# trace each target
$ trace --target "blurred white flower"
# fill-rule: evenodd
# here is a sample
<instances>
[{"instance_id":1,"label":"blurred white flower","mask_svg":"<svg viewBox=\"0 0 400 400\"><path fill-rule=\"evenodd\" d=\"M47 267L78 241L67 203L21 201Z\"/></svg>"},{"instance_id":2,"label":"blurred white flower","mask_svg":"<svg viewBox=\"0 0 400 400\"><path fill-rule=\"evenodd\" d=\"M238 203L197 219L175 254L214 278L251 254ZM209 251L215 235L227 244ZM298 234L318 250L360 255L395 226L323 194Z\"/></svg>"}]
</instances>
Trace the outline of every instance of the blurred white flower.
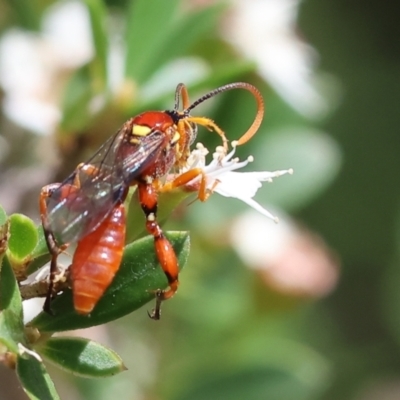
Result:
<instances>
[{"instance_id":1,"label":"blurred white flower","mask_svg":"<svg viewBox=\"0 0 400 400\"><path fill-rule=\"evenodd\" d=\"M197 144L196 148L192 151L185 168L182 172L195 168L201 168L206 178L206 188L211 192L215 192L225 197L231 197L242 201L260 213L278 222L278 219L253 199L258 189L262 187L262 182L272 182L273 178L293 173L293 169L275 171L235 172L234 171L245 167L248 163L253 161L253 157L249 156L246 160L240 162L238 158L233 158L236 148L237 142L232 142L233 150L226 155L223 147L217 147L216 151L213 155L213 159L210 164L206 165L206 157L208 150L200 143ZM195 185L196 191L200 182L201 176L199 176L188 185Z\"/></svg>"},{"instance_id":2,"label":"blurred white flower","mask_svg":"<svg viewBox=\"0 0 400 400\"><path fill-rule=\"evenodd\" d=\"M293 107L299 112L310 117L315 117L326 112L328 107L326 100L319 93L315 85L316 80L313 71L318 56L311 46L300 39L296 32L296 22L300 0L232 0L233 5L231 15L226 24L224 30L225 37L242 53L248 58L257 61L258 71L263 78L272 85L279 94Z\"/></svg>"},{"instance_id":3,"label":"blurred white flower","mask_svg":"<svg viewBox=\"0 0 400 400\"><path fill-rule=\"evenodd\" d=\"M5 92L4 105L4 112L17 123L40 134L47 134L52 132L62 116L59 109L60 96L66 73L86 63L92 58L94 53L88 12L85 6L79 1L66 1L51 7L44 17L42 33L36 34L20 30L13 29L3 34L0 43L0 84Z\"/></svg>"},{"instance_id":4,"label":"blurred white flower","mask_svg":"<svg viewBox=\"0 0 400 400\"><path fill-rule=\"evenodd\" d=\"M57 3L50 8L43 21L43 38L48 41L52 51L51 58L53 63L61 68L76 68L88 62L94 55L94 50L89 13L87 8L81 1L70 1Z\"/></svg>"},{"instance_id":5,"label":"blurred white flower","mask_svg":"<svg viewBox=\"0 0 400 400\"><path fill-rule=\"evenodd\" d=\"M267 285L282 293L294 296L307 297L321 297L331 293L336 286L339 276L339 267L337 262L327 249L322 240L304 230L300 229L286 217L281 218L279 225L273 226L268 224L253 211L249 211L238 218L234 223L231 230L231 241L234 248L247 266L257 271Z\"/></svg>"}]
</instances>

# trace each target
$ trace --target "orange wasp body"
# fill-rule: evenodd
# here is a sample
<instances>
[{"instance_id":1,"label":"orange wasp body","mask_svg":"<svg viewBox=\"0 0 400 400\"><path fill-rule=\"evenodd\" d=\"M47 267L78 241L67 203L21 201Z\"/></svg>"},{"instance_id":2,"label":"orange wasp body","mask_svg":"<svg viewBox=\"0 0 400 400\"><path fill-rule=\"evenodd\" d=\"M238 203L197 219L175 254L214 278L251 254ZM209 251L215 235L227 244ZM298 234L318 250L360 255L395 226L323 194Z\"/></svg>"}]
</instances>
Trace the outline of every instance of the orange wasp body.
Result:
<instances>
[{"instance_id":1,"label":"orange wasp body","mask_svg":"<svg viewBox=\"0 0 400 400\"><path fill-rule=\"evenodd\" d=\"M178 288L178 261L173 249L157 221L158 191L166 191L185 184L200 176L201 183L198 196L200 200L206 200L205 177L199 167L180 174L180 169L185 166L190 153L190 147L197 135L197 124L219 133L227 150L227 140L223 131L209 118L191 116L190 111L206 100L224 91L240 88L250 91L256 99L258 107L257 114L251 126L237 143L242 144L251 138L261 124L264 108L260 92L250 84L239 82L220 87L208 93L190 105L186 87L182 84L177 86L173 111L153 111L145 112L127 121L118 132L104 143L91 159L79 165L73 173L62 183L45 186L41 191L40 202L41 217L46 240L51 256L49 289L44 308L50 312L50 302L53 295L53 287L56 276L58 255L67 248L70 243L77 243L71 267L71 279L76 312L89 314L110 284L121 262L125 238L125 212L123 204L130 186L137 186L139 201L146 218L146 229L153 236L157 258L167 278L169 286L167 290L155 289L156 306L150 316L154 319L159 319L161 302L173 296ZM172 170L177 174L173 181L163 184L159 180ZM182 96L183 111L177 110Z\"/></svg>"},{"instance_id":2,"label":"orange wasp body","mask_svg":"<svg viewBox=\"0 0 400 400\"><path fill-rule=\"evenodd\" d=\"M80 240L77 245L72 261L70 272L73 294L74 306L76 311L83 314L90 313L112 281L116 272L118 271L122 258L125 241L125 212L124 205L120 204L119 206L115 207L109 215L101 224L98 228Z\"/></svg>"}]
</instances>

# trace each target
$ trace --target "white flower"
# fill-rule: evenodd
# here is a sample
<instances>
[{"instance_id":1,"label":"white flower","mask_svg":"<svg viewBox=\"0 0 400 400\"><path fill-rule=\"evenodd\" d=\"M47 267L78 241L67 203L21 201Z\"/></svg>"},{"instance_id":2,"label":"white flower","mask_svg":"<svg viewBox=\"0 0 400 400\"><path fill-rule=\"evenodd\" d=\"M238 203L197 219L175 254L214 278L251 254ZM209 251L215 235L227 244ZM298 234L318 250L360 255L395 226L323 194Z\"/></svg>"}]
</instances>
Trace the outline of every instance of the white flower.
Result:
<instances>
[{"instance_id":1,"label":"white flower","mask_svg":"<svg viewBox=\"0 0 400 400\"><path fill-rule=\"evenodd\" d=\"M257 68L260 75L273 86L276 91L293 107L301 113L309 117L318 117L328 110L327 102L320 92L318 85L318 78L314 71L318 60L316 51L298 35L296 23L301 0L232 0L232 7L229 20L225 27L224 32L226 39L230 42L243 54L257 63Z\"/></svg>"},{"instance_id":2,"label":"white flower","mask_svg":"<svg viewBox=\"0 0 400 400\"><path fill-rule=\"evenodd\" d=\"M52 133L62 117L59 105L61 101L60 96L67 77L76 69L90 61L94 54L94 47L91 33L89 12L82 2L76 0L57 3L46 12L43 18L43 30L37 34L17 29L8 30L2 36L0 42L0 85L5 93L3 107L7 116L19 124L39 134L48 134Z\"/></svg>"},{"instance_id":3,"label":"white flower","mask_svg":"<svg viewBox=\"0 0 400 400\"><path fill-rule=\"evenodd\" d=\"M237 142L232 142L233 150L226 155L222 146L218 147L213 155L213 159L209 165L206 165L206 157L208 150L200 143L197 144L196 149L192 151L187 163L187 167L182 172L188 171L193 168L201 168L206 176L206 188L211 192L215 192L225 197L231 197L242 201L247 204L260 213L278 222L278 218L273 215L253 199L258 189L262 186L262 182L272 182L273 178L279 177L286 174L293 174L293 169L275 171L233 172L244 167L249 163L253 161L253 157L249 156L246 161L241 161L237 158L233 158L236 148ZM201 178L199 177L194 180L190 183L199 183Z\"/></svg>"}]
</instances>

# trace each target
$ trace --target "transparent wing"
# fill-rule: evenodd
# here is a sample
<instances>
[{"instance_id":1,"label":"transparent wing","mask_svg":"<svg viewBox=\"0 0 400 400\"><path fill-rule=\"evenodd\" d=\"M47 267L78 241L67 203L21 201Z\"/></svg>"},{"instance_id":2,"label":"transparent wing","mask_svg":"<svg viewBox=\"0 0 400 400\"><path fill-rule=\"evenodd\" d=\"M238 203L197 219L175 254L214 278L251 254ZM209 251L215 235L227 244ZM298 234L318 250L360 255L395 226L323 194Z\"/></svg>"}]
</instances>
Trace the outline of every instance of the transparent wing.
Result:
<instances>
[{"instance_id":1,"label":"transparent wing","mask_svg":"<svg viewBox=\"0 0 400 400\"><path fill-rule=\"evenodd\" d=\"M46 202L47 206L47 225L54 235L58 244L75 242L97 228L112 210L117 202L123 200L128 188L145 167L156 160L163 147L164 140L161 132L153 132L135 144L129 142L131 126L128 121L114 136L107 140L89 160L81 165L63 182L51 193Z\"/></svg>"}]
</instances>

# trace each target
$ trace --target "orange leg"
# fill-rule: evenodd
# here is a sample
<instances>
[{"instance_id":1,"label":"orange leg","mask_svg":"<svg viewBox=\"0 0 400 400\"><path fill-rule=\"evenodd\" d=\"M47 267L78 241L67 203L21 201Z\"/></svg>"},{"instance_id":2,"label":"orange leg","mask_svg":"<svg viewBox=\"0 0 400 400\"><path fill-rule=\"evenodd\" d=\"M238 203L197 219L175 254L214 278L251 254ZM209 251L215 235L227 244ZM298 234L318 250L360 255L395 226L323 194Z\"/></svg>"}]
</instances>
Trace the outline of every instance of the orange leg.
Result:
<instances>
[{"instance_id":1,"label":"orange leg","mask_svg":"<svg viewBox=\"0 0 400 400\"><path fill-rule=\"evenodd\" d=\"M188 122L203 126L210 131L214 131L221 137L223 144L224 149L226 154L228 151L228 141L224 132L214 121L209 118L205 117L195 117L189 116L188 118L181 120L183 124L184 123L188 123Z\"/></svg>"},{"instance_id":2,"label":"orange leg","mask_svg":"<svg viewBox=\"0 0 400 400\"><path fill-rule=\"evenodd\" d=\"M178 278L179 272L178 261L174 250L171 244L164 234L157 221L157 192L152 183L141 181L138 185L139 200L146 218L146 226L147 230L154 238L154 245L157 258L167 278L169 285L169 289L165 290L158 289L155 291L156 299L156 305L152 312L148 315L153 319L157 320L160 319L162 301L169 299L176 293L179 283Z\"/></svg>"},{"instance_id":3,"label":"orange leg","mask_svg":"<svg viewBox=\"0 0 400 400\"><path fill-rule=\"evenodd\" d=\"M176 188L183 186L187 184L196 178L200 177L199 184L197 189L198 193L198 199L203 202L207 200L213 191L218 182L215 182L214 186L210 189L207 189L206 183L206 176L201 168L194 168L190 170L179 175L171 181L166 183L160 187L159 192L163 193L168 192Z\"/></svg>"}]
</instances>

